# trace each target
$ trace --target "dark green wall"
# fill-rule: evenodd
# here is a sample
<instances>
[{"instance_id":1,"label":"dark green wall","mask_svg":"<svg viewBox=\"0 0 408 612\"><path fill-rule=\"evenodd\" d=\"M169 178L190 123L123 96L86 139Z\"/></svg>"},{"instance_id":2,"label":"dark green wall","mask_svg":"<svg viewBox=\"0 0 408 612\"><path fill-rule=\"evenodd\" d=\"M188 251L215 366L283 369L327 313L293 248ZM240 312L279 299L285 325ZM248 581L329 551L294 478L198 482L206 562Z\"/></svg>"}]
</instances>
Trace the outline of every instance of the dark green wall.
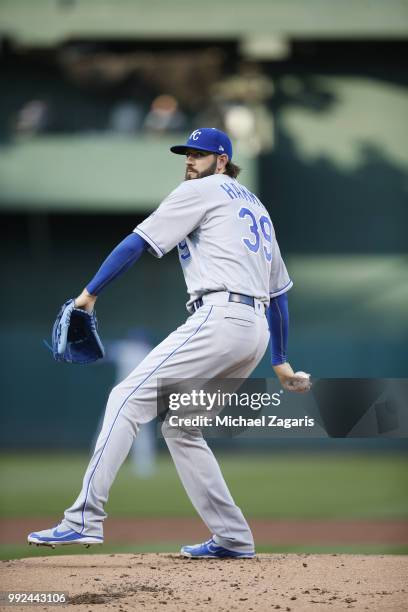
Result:
<instances>
[{"instance_id":1,"label":"dark green wall","mask_svg":"<svg viewBox=\"0 0 408 612\"><path fill-rule=\"evenodd\" d=\"M80 291L111 247L134 225L135 220L129 217L101 216L90 217L32 218L3 216L1 250L3 293L0 328L2 389L0 435L1 446L10 448L87 447L115 377L112 365L78 366L56 363L43 345L43 338L49 338L52 322L61 303ZM315 377L407 377L406 262L401 255L361 256L288 254L287 261L295 286L290 294L291 331L290 336L290 357L296 367L312 372ZM97 305L102 337L106 340L125 336L130 328L143 327L150 331L154 341L158 341L182 322L186 315L184 308L186 296L184 283L176 255L172 253L159 261L148 254L103 294ZM271 374L267 356L255 373L263 377Z\"/></svg>"}]
</instances>

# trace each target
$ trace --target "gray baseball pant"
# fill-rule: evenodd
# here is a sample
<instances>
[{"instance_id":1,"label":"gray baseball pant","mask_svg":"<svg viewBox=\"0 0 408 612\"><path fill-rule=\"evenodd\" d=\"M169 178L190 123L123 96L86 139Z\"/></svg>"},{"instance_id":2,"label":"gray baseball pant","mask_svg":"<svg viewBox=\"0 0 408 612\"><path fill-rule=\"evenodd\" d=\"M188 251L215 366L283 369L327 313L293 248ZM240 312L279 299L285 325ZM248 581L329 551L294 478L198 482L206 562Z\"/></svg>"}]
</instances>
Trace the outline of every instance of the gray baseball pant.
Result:
<instances>
[{"instance_id":1,"label":"gray baseball pant","mask_svg":"<svg viewBox=\"0 0 408 612\"><path fill-rule=\"evenodd\" d=\"M84 477L82 489L74 504L65 511L64 525L85 535L103 537L103 521L107 516L104 510L110 488L120 467L127 456L140 426L157 416L157 379L230 378L247 378L264 355L269 339L269 332L263 304L255 299L255 308L244 304L228 302L228 292L215 292L203 297L203 305L163 341L153 349L129 376L112 389L108 401L102 428L92 457ZM229 549L244 552L252 551L254 547L252 533L240 509L233 500L214 455L201 435L166 436L166 420L163 426L163 433L180 478L191 501L217 543Z\"/></svg>"}]
</instances>

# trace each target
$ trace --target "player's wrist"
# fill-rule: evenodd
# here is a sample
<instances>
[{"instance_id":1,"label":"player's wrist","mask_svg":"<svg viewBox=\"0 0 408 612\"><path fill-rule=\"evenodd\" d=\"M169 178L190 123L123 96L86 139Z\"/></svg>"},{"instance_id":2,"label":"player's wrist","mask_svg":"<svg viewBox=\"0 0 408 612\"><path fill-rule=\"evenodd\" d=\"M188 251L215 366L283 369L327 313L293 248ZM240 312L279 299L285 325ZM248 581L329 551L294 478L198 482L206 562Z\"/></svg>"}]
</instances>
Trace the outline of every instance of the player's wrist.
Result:
<instances>
[{"instance_id":1,"label":"player's wrist","mask_svg":"<svg viewBox=\"0 0 408 612\"><path fill-rule=\"evenodd\" d=\"M85 288L77 298L76 298L74 303L76 308L81 308L91 313L98 296L90 294L86 288Z\"/></svg>"},{"instance_id":2,"label":"player's wrist","mask_svg":"<svg viewBox=\"0 0 408 612\"><path fill-rule=\"evenodd\" d=\"M272 365L274 371L276 375L280 378L285 377L289 377L294 375L294 372L291 366L288 362L284 362L280 364Z\"/></svg>"}]
</instances>

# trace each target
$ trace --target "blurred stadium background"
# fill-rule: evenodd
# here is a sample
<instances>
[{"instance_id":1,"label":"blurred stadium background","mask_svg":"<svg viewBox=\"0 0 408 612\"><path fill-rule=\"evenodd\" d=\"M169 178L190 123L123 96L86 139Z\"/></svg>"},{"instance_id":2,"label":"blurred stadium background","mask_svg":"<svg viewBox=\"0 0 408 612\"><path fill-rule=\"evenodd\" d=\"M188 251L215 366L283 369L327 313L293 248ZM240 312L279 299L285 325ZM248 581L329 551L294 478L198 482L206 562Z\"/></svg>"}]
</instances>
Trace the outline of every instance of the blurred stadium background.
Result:
<instances>
[{"instance_id":1,"label":"blurred stadium background","mask_svg":"<svg viewBox=\"0 0 408 612\"><path fill-rule=\"evenodd\" d=\"M290 294L290 360L316 377L407 378L408 304L407 245L408 193L408 2L404 0L320 0L207 2L122 0L0 0L0 197L3 300L0 330L2 384L0 433L1 453L0 552L5 557L28 555L20 536L14 542L5 536L12 518L27 519L28 529L42 527L29 517L57 520L78 490L97 423L116 375L113 361L85 369L55 364L42 344L61 302L80 291L108 252L183 179L183 160L168 153L169 145L184 139L191 129L205 125L227 129L234 141L236 162L243 167L242 181L255 191L269 209L295 285ZM365 542L328 538L330 550L406 551L408 502L406 440L367 440L270 441L260 444L214 443L235 497L251 519L336 520L383 521L395 527L390 543L373 535ZM183 320L186 295L175 252L159 262L147 255L97 302L103 339L125 339L135 327L155 344ZM114 517L194 517L165 450L159 445L158 468L150 479L141 479L126 464L114 486L108 509ZM278 544L277 550L320 548L299 536L299 541ZM256 370L257 377L271 376L267 356ZM150 541L132 543L131 550L153 549ZM156 549L175 549L172 543L155 540ZM266 550L274 549L271 539L258 544Z\"/></svg>"}]
</instances>

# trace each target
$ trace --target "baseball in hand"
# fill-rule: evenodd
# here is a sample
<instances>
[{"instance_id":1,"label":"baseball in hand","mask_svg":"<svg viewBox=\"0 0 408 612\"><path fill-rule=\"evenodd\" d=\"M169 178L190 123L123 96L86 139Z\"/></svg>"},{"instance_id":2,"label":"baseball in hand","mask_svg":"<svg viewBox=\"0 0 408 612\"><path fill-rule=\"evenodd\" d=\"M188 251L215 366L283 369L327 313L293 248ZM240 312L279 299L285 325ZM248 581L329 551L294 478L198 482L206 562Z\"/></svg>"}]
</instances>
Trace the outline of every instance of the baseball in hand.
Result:
<instances>
[{"instance_id":1,"label":"baseball in hand","mask_svg":"<svg viewBox=\"0 0 408 612\"><path fill-rule=\"evenodd\" d=\"M310 378L310 374L306 373L302 371L298 371L293 375L299 378L303 378L308 379Z\"/></svg>"}]
</instances>

